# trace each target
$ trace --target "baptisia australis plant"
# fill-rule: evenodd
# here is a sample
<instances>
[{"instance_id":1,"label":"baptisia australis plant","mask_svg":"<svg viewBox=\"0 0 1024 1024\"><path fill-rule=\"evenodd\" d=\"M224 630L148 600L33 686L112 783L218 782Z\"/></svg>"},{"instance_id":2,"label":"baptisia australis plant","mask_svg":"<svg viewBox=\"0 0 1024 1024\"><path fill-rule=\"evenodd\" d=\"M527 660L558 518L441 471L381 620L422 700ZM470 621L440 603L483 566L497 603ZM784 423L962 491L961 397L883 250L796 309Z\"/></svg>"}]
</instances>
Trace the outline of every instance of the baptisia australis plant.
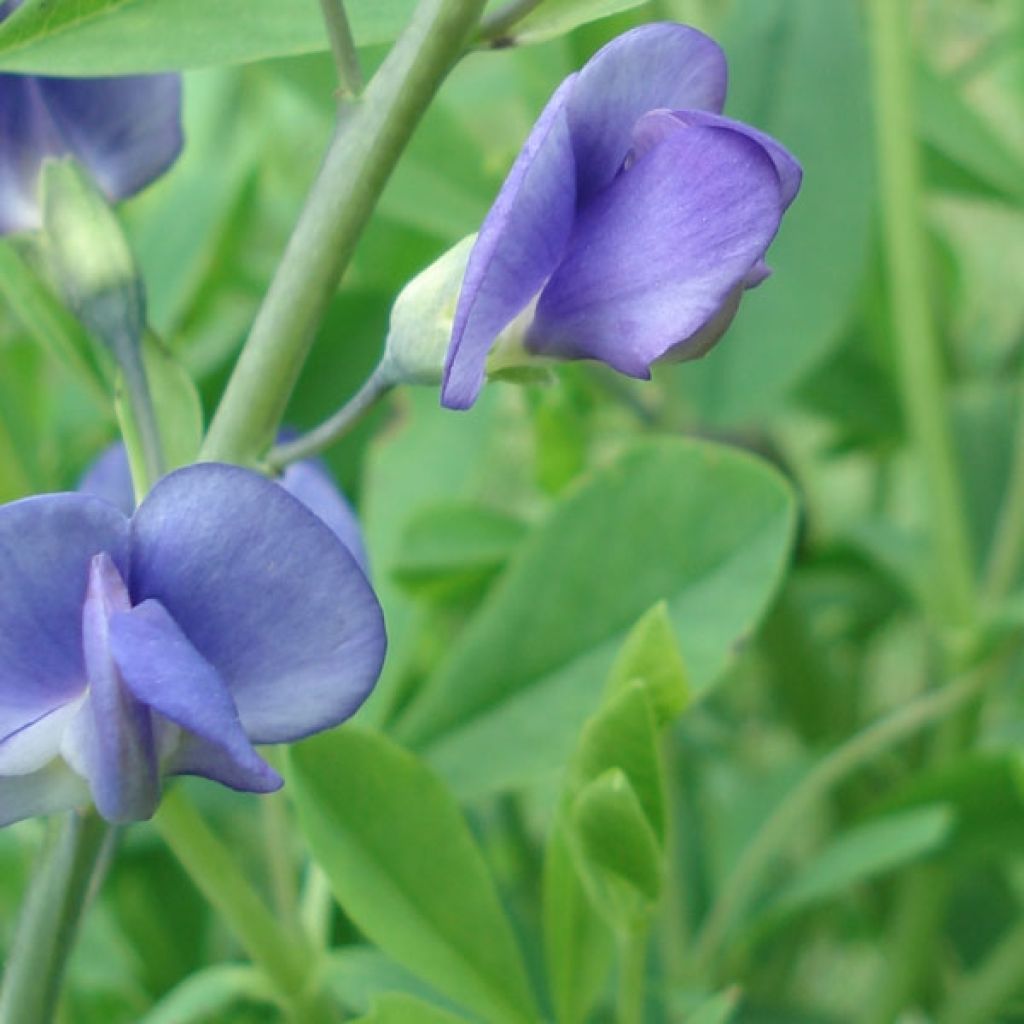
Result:
<instances>
[{"instance_id":1,"label":"baptisia australis plant","mask_svg":"<svg viewBox=\"0 0 1024 1024\"><path fill-rule=\"evenodd\" d=\"M206 463L165 476L131 516L91 494L51 494L0 507L0 824L91 802L112 823L148 818L159 803L162 776L199 774L238 790L269 792L282 782L253 746L290 742L342 722L361 705L379 674L386 644L381 610L361 567L334 531L282 487L242 468Z\"/></svg>"},{"instance_id":2,"label":"baptisia australis plant","mask_svg":"<svg viewBox=\"0 0 1024 1024\"><path fill-rule=\"evenodd\" d=\"M37 182L45 159L71 157L84 166L109 200L115 201L134 195L160 175L174 162L182 147L180 76L172 74L86 79L0 74L0 235L40 228L42 221ZM0 23L13 15L23 0L10 0L0 5Z\"/></svg>"},{"instance_id":3,"label":"baptisia australis plant","mask_svg":"<svg viewBox=\"0 0 1024 1024\"><path fill-rule=\"evenodd\" d=\"M558 88L531 132L473 246L459 297L444 370L442 401L448 408L466 408L476 400L495 344L525 349L527 356L598 360L625 374L645 379L658 359L693 359L707 352L731 322L745 289L756 286L770 273L763 258L801 184L801 167L782 145L757 129L722 116L728 71L719 45L693 28L663 22L637 28L613 40Z\"/></svg>"}]
</instances>

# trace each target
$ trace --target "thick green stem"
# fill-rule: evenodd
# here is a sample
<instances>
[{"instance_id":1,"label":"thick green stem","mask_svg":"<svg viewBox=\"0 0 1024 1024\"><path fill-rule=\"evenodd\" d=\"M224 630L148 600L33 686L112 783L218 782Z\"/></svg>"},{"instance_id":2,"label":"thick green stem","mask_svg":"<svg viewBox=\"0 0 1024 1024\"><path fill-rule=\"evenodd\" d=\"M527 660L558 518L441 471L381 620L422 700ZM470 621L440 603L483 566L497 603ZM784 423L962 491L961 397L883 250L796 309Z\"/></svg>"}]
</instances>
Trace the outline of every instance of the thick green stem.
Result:
<instances>
[{"instance_id":1,"label":"thick green stem","mask_svg":"<svg viewBox=\"0 0 1024 1024\"><path fill-rule=\"evenodd\" d=\"M346 110L250 333L210 428L202 454L203 459L256 464L271 444L317 329L375 203L423 112L463 49L464 42L478 21L486 0L421 0L412 20L359 100L346 106Z\"/></svg>"},{"instance_id":2,"label":"thick green stem","mask_svg":"<svg viewBox=\"0 0 1024 1024\"><path fill-rule=\"evenodd\" d=\"M886 750L905 740L925 727L954 713L978 695L989 677L979 672L961 681L920 697L865 729L825 756L783 800L745 849L708 918L697 945L696 961L700 970L708 975L730 929L749 904L765 874L799 831L797 826L801 817L841 781Z\"/></svg>"},{"instance_id":3,"label":"thick green stem","mask_svg":"<svg viewBox=\"0 0 1024 1024\"><path fill-rule=\"evenodd\" d=\"M892 0L869 0L867 7L871 29L878 156L891 326L898 361L902 402L913 441L923 465L934 526L932 540L945 625L969 626L976 616L974 571L961 482L958 475L947 411L942 355L930 313L928 287L928 254L923 224L918 145L913 115L911 84L914 63L909 26L909 4Z\"/></svg>"},{"instance_id":4,"label":"thick green stem","mask_svg":"<svg viewBox=\"0 0 1024 1024\"><path fill-rule=\"evenodd\" d=\"M227 924L252 960L273 986L290 1017L297 1024L333 1024L337 1017L319 986L319 963L295 929L278 922L241 873L234 853L217 838L179 787L174 787L165 796L154 820L155 826L198 888Z\"/></svg>"},{"instance_id":5,"label":"thick green stem","mask_svg":"<svg viewBox=\"0 0 1024 1024\"><path fill-rule=\"evenodd\" d=\"M12 949L6 964L0 1001L0 1024L48 1024L53 1020L65 965L73 943L79 921L101 867L112 830L94 811L85 813L71 812L45 850L22 909Z\"/></svg>"},{"instance_id":6,"label":"thick green stem","mask_svg":"<svg viewBox=\"0 0 1024 1024\"><path fill-rule=\"evenodd\" d=\"M320 0L324 21L338 73L342 91L353 97L358 96L363 89L363 79L359 58L344 6L343 0Z\"/></svg>"}]
</instances>

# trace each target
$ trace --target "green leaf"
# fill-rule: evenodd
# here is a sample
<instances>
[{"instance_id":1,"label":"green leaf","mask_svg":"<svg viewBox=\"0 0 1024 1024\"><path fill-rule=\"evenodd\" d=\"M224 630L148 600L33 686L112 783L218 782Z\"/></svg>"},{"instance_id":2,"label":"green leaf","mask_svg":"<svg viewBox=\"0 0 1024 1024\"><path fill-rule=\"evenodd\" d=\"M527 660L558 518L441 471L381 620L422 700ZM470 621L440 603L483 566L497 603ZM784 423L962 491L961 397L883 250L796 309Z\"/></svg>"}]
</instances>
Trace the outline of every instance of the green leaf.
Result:
<instances>
[{"instance_id":1,"label":"green leaf","mask_svg":"<svg viewBox=\"0 0 1024 1024\"><path fill-rule=\"evenodd\" d=\"M655 719L650 699L643 685L635 680L629 687L614 695L585 725L573 763L573 778L570 790L581 789L612 768L622 770L639 801L647 820L660 843L665 839L665 796Z\"/></svg>"},{"instance_id":2,"label":"green leaf","mask_svg":"<svg viewBox=\"0 0 1024 1024\"><path fill-rule=\"evenodd\" d=\"M223 1019L226 1010L235 1003L244 1001L273 1002L273 995L261 973L254 967L224 964L218 964L203 969L188 977L164 996L158 1004L140 1019L139 1024L188 1024L193 1021L207 1021L211 1019Z\"/></svg>"},{"instance_id":3,"label":"green leaf","mask_svg":"<svg viewBox=\"0 0 1024 1024\"><path fill-rule=\"evenodd\" d=\"M803 164L805 173L801 192L785 217L777 239L766 257L774 275L757 290L747 293L731 330L705 359L674 370L707 421L722 425L754 419L776 409L791 387L824 358L839 341L854 312L868 260L874 195L872 154L874 145L862 23L856 0L737 0L722 35L730 66L729 114L777 137Z\"/></svg>"},{"instance_id":4,"label":"green leaf","mask_svg":"<svg viewBox=\"0 0 1024 1024\"><path fill-rule=\"evenodd\" d=\"M64 75L127 74L229 64L326 49L328 45L318 0L149 0L77 0L73 4L57 0L27 0L20 9L0 26L0 70ZM411 16L416 0L347 0L346 7L357 42L364 45L386 42L396 37Z\"/></svg>"},{"instance_id":5,"label":"green leaf","mask_svg":"<svg viewBox=\"0 0 1024 1024\"><path fill-rule=\"evenodd\" d=\"M289 779L304 833L341 906L361 930L389 956L455 1000L495 1023L533 1021L535 1015L522 961L486 865L450 792L412 755L377 733L346 726L343 730L309 739L292 749Z\"/></svg>"},{"instance_id":6,"label":"green leaf","mask_svg":"<svg viewBox=\"0 0 1024 1024\"><path fill-rule=\"evenodd\" d=\"M628 635L613 664L609 679L609 690L618 690L637 680L642 682L652 701L659 725L668 725L684 711L690 699L690 687L684 662L666 603L661 600L640 618Z\"/></svg>"},{"instance_id":7,"label":"green leaf","mask_svg":"<svg viewBox=\"0 0 1024 1024\"><path fill-rule=\"evenodd\" d=\"M572 802L569 814L571 827L575 830L580 853L588 870L600 884L590 893L599 908L619 925L630 927L637 916L658 899L662 888L663 874L660 846L637 796L624 772L618 769L611 769L582 789Z\"/></svg>"},{"instance_id":8,"label":"green leaf","mask_svg":"<svg viewBox=\"0 0 1024 1024\"><path fill-rule=\"evenodd\" d=\"M838 837L810 863L802 866L797 877L778 894L768 912L791 911L830 899L860 882L915 860L940 846L949 838L954 820L950 807L939 804L894 814L854 827Z\"/></svg>"},{"instance_id":9,"label":"green leaf","mask_svg":"<svg viewBox=\"0 0 1024 1024\"><path fill-rule=\"evenodd\" d=\"M374 1001L383 994L403 994L428 999L434 991L418 978L373 947L366 945L345 945L329 950L324 965L324 980L331 994L344 1008L355 1015L369 1012Z\"/></svg>"},{"instance_id":10,"label":"green leaf","mask_svg":"<svg viewBox=\"0 0 1024 1024\"><path fill-rule=\"evenodd\" d=\"M191 377L169 349L150 331L143 338L142 354L151 396L163 446L167 469L171 470L195 462L203 435L203 417L201 401ZM141 447L130 403L125 393L120 372L115 387L115 406L132 469L133 480L144 479L144 474L139 477L139 462L142 458Z\"/></svg>"},{"instance_id":11,"label":"green leaf","mask_svg":"<svg viewBox=\"0 0 1024 1024\"><path fill-rule=\"evenodd\" d=\"M462 796L469 796L518 785L563 769L584 720L593 710L615 656L636 620L657 601L665 599L676 637L686 654L695 694L707 691L760 617L780 578L792 536L794 507L788 487L773 469L748 455L719 445L665 439L639 443L567 496L525 542L478 612L396 729L402 737L419 747Z\"/></svg>"},{"instance_id":12,"label":"green leaf","mask_svg":"<svg viewBox=\"0 0 1024 1024\"><path fill-rule=\"evenodd\" d=\"M507 33L518 42L527 43L537 42L567 33L579 25L615 14L641 5L647 0L545 0Z\"/></svg>"},{"instance_id":13,"label":"green leaf","mask_svg":"<svg viewBox=\"0 0 1024 1024\"><path fill-rule=\"evenodd\" d=\"M596 913L584 887L570 849L566 832L567 826L560 816L551 830L545 852L542 895L543 932L545 959L557 1024L583 1024L606 985L613 953L613 940L607 925Z\"/></svg>"},{"instance_id":14,"label":"green leaf","mask_svg":"<svg viewBox=\"0 0 1024 1024\"><path fill-rule=\"evenodd\" d=\"M727 1024L732 1018L739 1002L740 994L737 989L729 989L704 1002L686 1018L687 1024Z\"/></svg>"},{"instance_id":15,"label":"green leaf","mask_svg":"<svg viewBox=\"0 0 1024 1024\"><path fill-rule=\"evenodd\" d=\"M370 1013L355 1020L351 1024L465 1024L465 1019L410 995L397 993L381 996L376 1000Z\"/></svg>"},{"instance_id":16,"label":"green leaf","mask_svg":"<svg viewBox=\"0 0 1024 1024\"><path fill-rule=\"evenodd\" d=\"M391 571L394 578L412 593L443 598L478 589L498 573L528 531L521 521L495 509L479 504L455 501L422 509L408 524Z\"/></svg>"}]
</instances>

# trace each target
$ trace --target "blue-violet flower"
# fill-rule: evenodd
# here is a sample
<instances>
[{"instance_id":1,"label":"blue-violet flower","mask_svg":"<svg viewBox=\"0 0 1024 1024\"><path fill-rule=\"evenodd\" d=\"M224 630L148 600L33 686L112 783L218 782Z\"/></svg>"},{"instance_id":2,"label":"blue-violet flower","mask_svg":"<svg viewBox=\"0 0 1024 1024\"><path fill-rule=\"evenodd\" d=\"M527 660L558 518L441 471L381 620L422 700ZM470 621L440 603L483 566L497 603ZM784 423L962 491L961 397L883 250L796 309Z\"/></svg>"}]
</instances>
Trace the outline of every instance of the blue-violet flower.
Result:
<instances>
[{"instance_id":1,"label":"blue-violet flower","mask_svg":"<svg viewBox=\"0 0 1024 1024\"><path fill-rule=\"evenodd\" d=\"M280 787L281 780L253 745L289 742L343 722L361 705L379 675L386 646L382 612L362 569L330 528L284 488L242 468L203 463L173 472L158 483L130 518L112 504L87 493L43 495L0 506L0 824L93 801L102 815L114 823L147 818L158 804L163 775L203 775L235 789L264 793Z\"/></svg>"},{"instance_id":2,"label":"blue-violet flower","mask_svg":"<svg viewBox=\"0 0 1024 1024\"><path fill-rule=\"evenodd\" d=\"M782 145L760 131L722 116L728 71L719 45L691 27L657 22L634 29L612 41L557 89L526 141L482 227L470 257L457 307L444 372L442 403L450 409L472 405L483 383L488 354L501 332L522 315L522 343L529 354L556 358L598 360L625 374L647 379L652 363L664 358L689 359L706 353L732 320L744 289L760 283L769 272L762 259L801 183L801 167Z\"/></svg>"},{"instance_id":3,"label":"blue-violet flower","mask_svg":"<svg viewBox=\"0 0 1024 1024\"><path fill-rule=\"evenodd\" d=\"M73 156L88 169L98 185L111 202L129 197L149 184L172 164L182 148L180 75L171 74L82 79L6 74L0 74L0 235L38 228L41 222L36 184L41 166L45 158ZM14 12L22 0L8 0L0 5L0 23Z\"/></svg>"}]
</instances>

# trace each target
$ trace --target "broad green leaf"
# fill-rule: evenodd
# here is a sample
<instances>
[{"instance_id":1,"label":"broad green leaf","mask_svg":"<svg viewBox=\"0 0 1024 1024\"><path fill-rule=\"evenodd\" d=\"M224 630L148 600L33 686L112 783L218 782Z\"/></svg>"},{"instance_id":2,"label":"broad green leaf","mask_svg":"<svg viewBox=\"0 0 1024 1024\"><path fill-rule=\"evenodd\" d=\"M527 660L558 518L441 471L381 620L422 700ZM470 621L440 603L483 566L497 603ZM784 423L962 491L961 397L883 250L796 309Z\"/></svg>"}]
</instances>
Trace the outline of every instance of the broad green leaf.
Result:
<instances>
[{"instance_id":1,"label":"broad green leaf","mask_svg":"<svg viewBox=\"0 0 1024 1024\"><path fill-rule=\"evenodd\" d=\"M619 925L628 926L643 909L644 903L654 903L662 891L663 871L660 846L637 796L624 772L618 769L611 769L582 789L572 801L569 816L583 862L598 884L591 893L600 910Z\"/></svg>"},{"instance_id":2,"label":"broad green leaf","mask_svg":"<svg viewBox=\"0 0 1024 1024\"><path fill-rule=\"evenodd\" d=\"M792 537L793 505L789 489L775 471L755 458L723 446L671 439L640 442L569 494L529 537L398 727L399 735L419 747L460 794L469 796L521 784L564 768L581 725L595 707L614 658L636 620L657 601L665 600L680 647L685 650L694 693L706 692L731 659L737 646L756 624L778 582Z\"/></svg>"},{"instance_id":3,"label":"broad green leaf","mask_svg":"<svg viewBox=\"0 0 1024 1024\"><path fill-rule=\"evenodd\" d=\"M851 829L837 838L811 862L802 866L796 878L776 896L768 912L790 911L830 899L862 881L915 860L940 846L949 837L954 819L950 808L941 804L922 807L886 816Z\"/></svg>"},{"instance_id":4,"label":"broad green leaf","mask_svg":"<svg viewBox=\"0 0 1024 1024\"><path fill-rule=\"evenodd\" d=\"M613 940L607 925L596 913L584 887L568 844L565 822L559 817L550 831L545 852L542 895L543 930L545 961L557 1024L583 1024L589 1017L590 1011L606 986L613 953Z\"/></svg>"},{"instance_id":5,"label":"broad green leaf","mask_svg":"<svg viewBox=\"0 0 1024 1024\"><path fill-rule=\"evenodd\" d=\"M329 951L323 968L325 983L338 1002L353 1014L367 1014L376 999L383 994L403 994L428 999L434 991L418 978L373 947L366 945L343 945Z\"/></svg>"},{"instance_id":6,"label":"broad green leaf","mask_svg":"<svg viewBox=\"0 0 1024 1024\"><path fill-rule=\"evenodd\" d=\"M222 1019L229 1006L242 1001L273 1002L273 994L262 974L254 967L228 964L216 964L189 976L163 997L159 1003L139 1020L139 1024L189 1024L193 1021L205 1021Z\"/></svg>"},{"instance_id":7,"label":"broad green leaf","mask_svg":"<svg viewBox=\"0 0 1024 1024\"><path fill-rule=\"evenodd\" d=\"M686 1024L727 1024L732 1019L738 1004L740 996L739 990L729 989L704 1002L686 1018Z\"/></svg>"},{"instance_id":8,"label":"broad green leaf","mask_svg":"<svg viewBox=\"0 0 1024 1024\"><path fill-rule=\"evenodd\" d=\"M27 0L19 11L0 26L0 70L68 75L127 74L237 63L328 48L318 0L76 0L72 3L49 0ZM345 0L356 41L363 45L390 41L402 30L415 7L415 0Z\"/></svg>"},{"instance_id":9,"label":"broad green leaf","mask_svg":"<svg viewBox=\"0 0 1024 1024\"><path fill-rule=\"evenodd\" d=\"M449 502L425 508L410 521L403 536L400 549L391 570L393 577L410 592L443 597L478 589L497 574L528 531L521 521L498 510L480 504L460 502Z\"/></svg>"},{"instance_id":10,"label":"broad green leaf","mask_svg":"<svg viewBox=\"0 0 1024 1024\"><path fill-rule=\"evenodd\" d=\"M304 833L341 906L363 932L389 956L456 1001L496 1023L534 1020L532 1001L521 958L486 865L450 792L417 758L377 733L348 726L339 731L310 739L292 749L290 783Z\"/></svg>"},{"instance_id":11,"label":"broad green leaf","mask_svg":"<svg viewBox=\"0 0 1024 1024\"><path fill-rule=\"evenodd\" d=\"M146 333L143 342L143 358L150 391L166 459L166 468L170 470L189 464L195 460L202 440L203 430L202 408L198 393L189 375L176 358L152 333ZM115 388L115 404L129 458L133 465L133 480L144 479L144 472L140 477L136 464L142 457L131 404L127 399L120 373Z\"/></svg>"},{"instance_id":12,"label":"broad green leaf","mask_svg":"<svg viewBox=\"0 0 1024 1024\"><path fill-rule=\"evenodd\" d=\"M840 340L853 312L868 261L874 191L872 170L873 138L862 24L856 0L737 0L722 35L730 66L730 91L726 112L775 136L802 162L805 172L801 193L786 214L777 239L766 257L774 275L759 288L746 294L739 313L728 333L705 359L674 370L706 420L719 424L747 421L774 410L791 387L824 358Z\"/></svg>"},{"instance_id":13,"label":"broad green leaf","mask_svg":"<svg viewBox=\"0 0 1024 1024\"><path fill-rule=\"evenodd\" d=\"M647 0L545 0L537 8L511 28L508 35L519 42L527 43L536 42L567 33L579 25L615 14L641 5Z\"/></svg>"},{"instance_id":14,"label":"broad green leaf","mask_svg":"<svg viewBox=\"0 0 1024 1024\"><path fill-rule=\"evenodd\" d=\"M683 712L690 700L690 689L686 669L666 603L661 600L640 618L628 635L613 664L609 679L609 689L618 690L636 680L640 680L651 699L660 726L668 725Z\"/></svg>"},{"instance_id":15,"label":"broad green leaf","mask_svg":"<svg viewBox=\"0 0 1024 1024\"><path fill-rule=\"evenodd\" d=\"M569 782L572 788L582 788L615 767L622 771L628 780L659 843L663 841L665 832L665 796L655 719L651 701L643 685L635 680L629 687L611 697L585 725L573 761L573 779Z\"/></svg>"},{"instance_id":16,"label":"broad green leaf","mask_svg":"<svg viewBox=\"0 0 1024 1024\"><path fill-rule=\"evenodd\" d=\"M351 1024L465 1024L466 1018L456 1015L410 995L395 993L379 997L368 1014L357 1019Z\"/></svg>"}]
</instances>

